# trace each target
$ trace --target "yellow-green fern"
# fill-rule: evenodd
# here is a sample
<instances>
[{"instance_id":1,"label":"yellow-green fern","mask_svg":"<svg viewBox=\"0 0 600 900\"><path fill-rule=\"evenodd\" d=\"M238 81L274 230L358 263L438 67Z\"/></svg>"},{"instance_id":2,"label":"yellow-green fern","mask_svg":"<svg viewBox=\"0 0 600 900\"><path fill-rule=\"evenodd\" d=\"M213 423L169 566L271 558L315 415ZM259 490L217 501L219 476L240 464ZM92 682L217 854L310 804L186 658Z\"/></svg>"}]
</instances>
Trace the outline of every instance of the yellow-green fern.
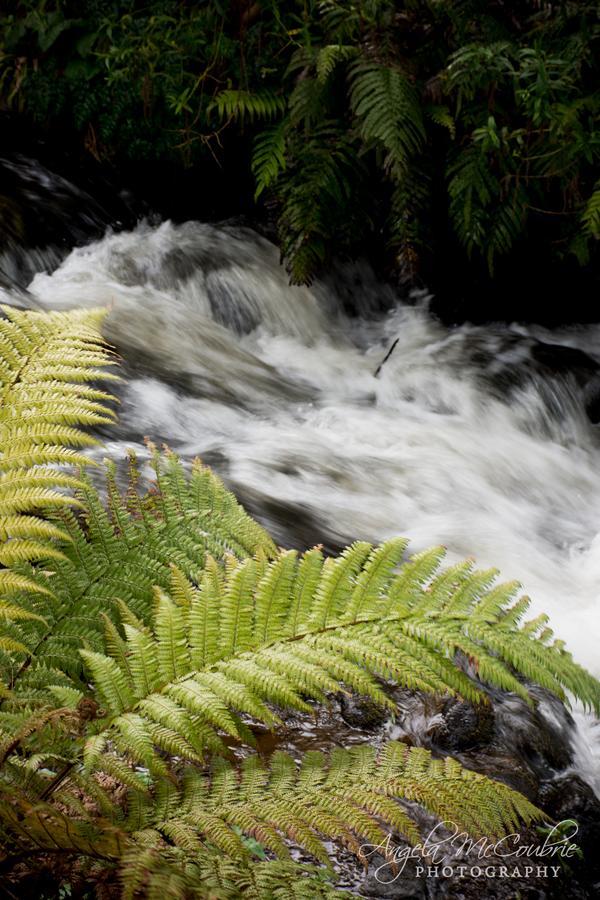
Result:
<instances>
[{"instance_id":1,"label":"yellow-green fern","mask_svg":"<svg viewBox=\"0 0 600 900\"><path fill-rule=\"evenodd\" d=\"M40 512L77 503L69 492L81 482L61 466L87 463L86 458L74 449L96 442L78 426L93 426L112 421L114 415L108 405L110 395L86 383L109 377L102 369L115 362L98 329L106 312L100 310L45 314L2 307L5 317L0 323L0 567L0 613L14 617L27 615L26 611L17 609L6 597L22 589L39 591L43 589L37 582L13 570L15 564L57 556L56 540L64 537L63 529L39 516Z\"/></svg>"}]
</instances>

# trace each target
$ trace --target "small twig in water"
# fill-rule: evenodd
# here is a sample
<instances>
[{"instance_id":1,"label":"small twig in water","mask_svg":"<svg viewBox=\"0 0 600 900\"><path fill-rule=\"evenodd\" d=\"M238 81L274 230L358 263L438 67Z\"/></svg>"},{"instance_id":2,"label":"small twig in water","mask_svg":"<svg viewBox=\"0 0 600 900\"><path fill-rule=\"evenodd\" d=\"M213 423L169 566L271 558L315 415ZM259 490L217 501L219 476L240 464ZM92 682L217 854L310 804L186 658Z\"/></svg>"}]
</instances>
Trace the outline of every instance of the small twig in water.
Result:
<instances>
[{"instance_id":1,"label":"small twig in water","mask_svg":"<svg viewBox=\"0 0 600 900\"><path fill-rule=\"evenodd\" d=\"M375 377L379 377L379 375L383 366L389 358L397 345L400 338L396 338L392 344L386 355L377 368L374 374Z\"/></svg>"}]
</instances>

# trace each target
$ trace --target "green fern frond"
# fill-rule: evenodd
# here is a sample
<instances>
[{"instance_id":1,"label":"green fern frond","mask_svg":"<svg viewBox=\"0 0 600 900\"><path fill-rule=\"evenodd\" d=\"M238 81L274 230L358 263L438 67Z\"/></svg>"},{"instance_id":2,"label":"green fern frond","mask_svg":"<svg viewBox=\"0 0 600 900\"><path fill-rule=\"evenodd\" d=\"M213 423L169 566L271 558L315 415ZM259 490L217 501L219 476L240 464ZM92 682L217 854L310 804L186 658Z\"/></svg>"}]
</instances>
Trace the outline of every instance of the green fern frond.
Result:
<instances>
[{"instance_id":1,"label":"green fern frond","mask_svg":"<svg viewBox=\"0 0 600 900\"><path fill-rule=\"evenodd\" d=\"M450 200L450 215L454 229L460 241L470 253L475 249L485 250L490 216L489 211L498 194L498 186L490 171L485 155L477 148L469 148L458 155L448 169L448 189Z\"/></svg>"},{"instance_id":2,"label":"green fern frond","mask_svg":"<svg viewBox=\"0 0 600 900\"><path fill-rule=\"evenodd\" d=\"M289 115L291 124L295 126L301 126L307 136L311 129L318 127L327 119L327 86L315 78L307 75L298 80L288 99Z\"/></svg>"},{"instance_id":3,"label":"green fern frond","mask_svg":"<svg viewBox=\"0 0 600 900\"><path fill-rule=\"evenodd\" d=\"M256 120L272 120L284 112L286 107L286 99L270 91L251 92L242 90L229 90L220 91L208 107L207 111L209 115L214 111L220 120L234 120L254 122Z\"/></svg>"},{"instance_id":4,"label":"green fern frond","mask_svg":"<svg viewBox=\"0 0 600 900\"><path fill-rule=\"evenodd\" d=\"M152 630L126 625L123 645L108 653L81 651L92 682L107 712L102 724L107 742L122 739L123 713L141 717L145 735L129 746L136 763L149 766L150 730L159 724L181 734L188 743L194 720L217 741L220 732L242 741L249 739L240 714L246 714L272 727L279 721L272 707L309 711L308 698L319 701L341 685L367 696L394 713L394 706L378 684L380 677L425 692L458 694L474 702L486 702L479 685L455 664L457 653L469 659L481 681L515 693L532 703L523 679L539 684L566 701L568 691L596 710L600 709L600 686L557 644L550 644L551 631L538 622L519 624L527 603L522 599L514 602L515 584L494 585L496 571L473 572L471 562L440 571L442 549L420 554L396 572L405 544L399 539L375 549L363 542L351 546L339 558L323 560L319 551L311 551L299 560L295 551L282 551L270 562L264 555L229 561L222 570L209 557L200 589L190 587L185 604L175 602L163 591L158 594Z\"/></svg>"},{"instance_id":5,"label":"green fern frond","mask_svg":"<svg viewBox=\"0 0 600 900\"><path fill-rule=\"evenodd\" d=\"M165 872L186 884L190 864L196 892L203 886L202 870L210 861L209 846L247 875L255 870L252 841L279 860L279 869L296 878L315 878L315 870L296 868L290 859L290 845L302 847L313 859L330 867L326 844L334 839L364 861L373 847L383 846L390 828L414 845L421 840L414 803L474 836L498 837L522 823L528 824L543 817L539 810L513 789L464 768L453 759L434 759L428 751L391 741L378 752L365 744L349 750L335 750L329 757L319 752L307 752L298 766L290 756L278 750L267 765L256 756L245 758L240 771L224 760L216 758L208 774L188 767L182 780L158 780L153 793L136 790L128 795L126 819L108 805L116 820L73 821L48 802L32 803L13 789L5 803L0 792L0 822L10 830L18 845L68 850L87 857L122 860L125 891L142 890L140 879L160 879ZM168 863L166 869L153 859L152 851L163 852ZM135 863L139 857L145 861L142 870ZM65 794L60 803L71 804ZM256 883L265 887L261 876Z\"/></svg>"},{"instance_id":6,"label":"green fern frond","mask_svg":"<svg viewBox=\"0 0 600 900\"><path fill-rule=\"evenodd\" d=\"M522 822L527 824L542 817L536 807L509 787L466 769L452 759L434 759L427 750L389 741L379 753L365 744L349 750L336 750L328 757L317 751L305 753L298 768L290 755L277 751L266 766L256 755L246 758L240 772L223 760L216 760L208 777L193 775L179 788L169 787L162 802L149 796L137 798L145 810L134 814L148 826L174 843L182 852L197 852L198 842L218 846L225 855L242 859L249 854L238 834L259 840L263 848L281 858L289 857L288 841L302 846L318 861L329 864L324 842L334 839L364 859L366 843L375 846L384 843L390 826L412 844L418 844L421 835L410 808L399 804L397 800L410 800L471 834L499 836Z\"/></svg>"},{"instance_id":7,"label":"green fern frond","mask_svg":"<svg viewBox=\"0 0 600 900\"><path fill-rule=\"evenodd\" d=\"M425 136L422 114L417 92L409 79L400 69L364 60L360 60L350 68L350 104L363 140L366 145L382 151L384 167L398 179L405 173L409 160L422 148Z\"/></svg>"},{"instance_id":8,"label":"green fern frond","mask_svg":"<svg viewBox=\"0 0 600 900\"><path fill-rule=\"evenodd\" d=\"M600 181L598 181L595 186L593 191L585 206L584 210L581 217L582 220L584 233L588 236L600 241Z\"/></svg>"},{"instance_id":9,"label":"green fern frond","mask_svg":"<svg viewBox=\"0 0 600 900\"><path fill-rule=\"evenodd\" d=\"M65 535L61 529L31 514L41 509L50 510L77 503L64 490L79 487L80 480L56 468L56 464L85 464L88 460L70 447L95 442L89 436L81 434L76 426L92 426L112 422L114 414L108 405L111 395L85 385L88 381L111 377L103 369L114 364L114 357L102 339L99 329L105 314L101 311L40 313L1 307L6 318L0 321L0 533L2 540L0 562L5 568L0 589L4 595L27 588L28 576L11 569L22 563L57 556L56 540ZM39 591L40 587L31 582L31 589Z\"/></svg>"},{"instance_id":10,"label":"green fern frond","mask_svg":"<svg viewBox=\"0 0 600 900\"><path fill-rule=\"evenodd\" d=\"M255 199L259 197L265 190L273 185L286 167L286 148L285 133L286 123L285 119L276 125L259 134L255 139L251 167L256 182Z\"/></svg>"},{"instance_id":11,"label":"green fern frond","mask_svg":"<svg viewBox=\"0 0 600 900\"><path fill-rule=\"evenodd\" d=\"M17 642L22 650L3 661L0 653L0 671L14 688L23 678L25 691L38 668L49 666L76 676L81 672L81 662L75 649L85 642L90 649L101 650L105 644L106 616L115 621L123 620L123 603L132 627L142 627L142 620L150 620L156 586L165 590L185 590L204 585L206 552L221 559L226 553L242 559L259 552L266 560L275 554L275 546L264 530L246 514L233 496L210 470L196 460L189 475L174 455L153 453L151 463L155 472L155 485L146 496L139 496L134 488L135 473L124 495L117 489L115 465L108 464L108 512L104 509L97 492L83 474L79 476L74 500L84 512L78 519L67 510L54 514L51 523L33 518L30 527L37 535L63 538L54 551L43 554L54 563L34 573L20 565L0 573L0 587L4 578L14 595L11 606L3 612L8 620L0 631L7 639ZM5 547L16 546L16 555L20 541L9 541ZM31 617L29 624L20 620ZM173 581L179 571L179 582Z\"/></svg>"},{"instance_id":12,"label":"green fern frond","mask_svg":"<svg viewBox=\"0 0 600 900\"><path fill-rule=\"evenodd\" d=\"M321 48L317 54L316 65L317 78L321 83L325 83L340 63L346 62L354 57L359 53L357 47L340 44L329 44Z\"/></svg>"},{"instance_id":13,"label":"green fern frond","mask_svg":"<svg viewBox=\"0 0 600 900\"><path fill-rule=\"evenodd\" d=\"M288 169L278 185L281 212L279 224L282 253L293 283L308 283L326 259L329 234L352 226L352 205L355 198L355 187L360 178L362 163L357 157L352 145L338 121L324 121L321 127L312 129L310 136L295 134L293 140L294 167Z\"/></svg>"},{"instance_id":14,"label":"green fern frond","mask_svg":"<svg viewBox=\"0 0 600 900\"><path fill-rule=\"evenodd\" d=\"M456 135L456 123L448 106L432 104L424 108L425 114L436 124L446 129L453 139Z\"/></svg>"}]
</instances>

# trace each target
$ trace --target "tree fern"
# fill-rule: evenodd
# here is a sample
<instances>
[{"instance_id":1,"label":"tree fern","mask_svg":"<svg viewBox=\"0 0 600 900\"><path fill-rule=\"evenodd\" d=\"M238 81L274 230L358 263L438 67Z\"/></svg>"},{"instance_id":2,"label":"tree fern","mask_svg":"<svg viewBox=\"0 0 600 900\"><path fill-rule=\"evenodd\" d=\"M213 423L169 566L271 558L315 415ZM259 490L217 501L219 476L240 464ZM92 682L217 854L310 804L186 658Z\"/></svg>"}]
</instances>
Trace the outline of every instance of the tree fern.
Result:
<instances>
[{"instance_id":1,"label":"tree fern","mask_svg":"<svg viewBox=\"0 0 600 900\"><path fill-rule=\"evenodd\" d=\"M397 713L384 684L390 680L417 690L487 702L485 683L516 694L532 704L528 683L535 682L566 701L571 694L598 712L600 687L553 638L544 616L523 623L529 602L514 583L496 584L496 570L476 571L470 561L442 569L444 551L437 547L403 561L407 542L397 538L377 547L357 541L334 559L320 551L279 550L210 471L196 461L188 473L172 453L150 449L155 481L144 491L134 456L130 458L128 485L119 490L115 465L109 462L105 502L81 471L65 480L48 463L83 460L60 449L87 440L74 426L104 421L107 396L84 385L111 359L97 334L98 314L12 314L0 336L6 376L2 425L7 473L23 471L23 493L12 512L13 524L35 512L38 547L5 555L5 579L11 590L0 635L0 840L5 870L22 854L65 853L119 868L124 897L330 897L336 893L327 877L327 843L336 839L363 859L362 844L380 844L389 827L418 844L415 804L442 818L449 817L473 834L499 835L542 814L507 787L416 749L391 742L378 754L365 746L329 756L307 753L299 765L279 752L267 764L251 752L255 727L279 728L286 708L309 712L333 694L352 690ZM302 848L324 870L290 861L290 845ZM39 469L53 500L44 506L36 478ZM226 761L234 744L247 756L241 766ZM19 499L19 483L5 493ZM67 499L56 486L75 491Z\"/></svg>"}]
</instances>

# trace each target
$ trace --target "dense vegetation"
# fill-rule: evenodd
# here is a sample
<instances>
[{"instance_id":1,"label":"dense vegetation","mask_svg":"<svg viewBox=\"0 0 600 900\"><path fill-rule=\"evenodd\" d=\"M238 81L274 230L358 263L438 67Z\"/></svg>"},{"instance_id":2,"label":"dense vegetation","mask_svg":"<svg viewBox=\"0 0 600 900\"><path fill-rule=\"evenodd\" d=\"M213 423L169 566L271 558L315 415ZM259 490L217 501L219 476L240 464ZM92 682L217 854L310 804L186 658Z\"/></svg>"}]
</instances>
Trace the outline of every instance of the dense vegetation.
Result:
<instances>
[{"instance_id":1,"label":"dense vegetation","mask_svg":"<svg viewBox=\"0 0 600 900\"><path fill-rule=\"evenodd\" d=\"M160 159L195 165L210 157L240 169L254 182L256 202L275 213L284 258L294 281L307 281L333 254L356 253L367 242L385 246L388 261L411 277L448 247L492 272L515 245L542 241L547 257L588 265L600 233L600 189L596 180L600 151L597 84L599 33L597 4L583 0L521 0L509 3L498 0L323 0L195 3L184 0L11 0L3 5L0 68L0 103L85 146L95 158L110 161Z\"/></svg>"},{"instance_id":2,"label":"dense vegetation","mask_svg":"<svg viewBox=\"0 0 600 900\"><path fill-rule=\"evenodd\" d=\"M173 454L153 452L154 484L145 491L133 457L126 491L119 490L114 463L108 466L105 502L82 471L88 461L79 448L94 441L80 426L105 424L113 419L111 396L93 385L115 360L98 333L102 312L39 313L5 309L0 326L0 563L0 871L9 896L39 869L46 872L53 894L79 870L87 881L112 879L113 896L162 898L310 898L335 896L326 842L337 841L360 857L363 842L381 843L389 827L413 844L420 842L418 806L456 823L476 837L504 834L543 815L529 801L503 784L393 740L376 753L367 746L304 755L300 765L280 751L268 758L255 752L257 729L277 730L287 709L309 712L340 691L366 696L393 714L396 708L385 687L391 682L429 693L456 695L487 704L484 683L514 692L533 705L528 687L533 680L564 700L568 692L600 711L600 685L575 663L541 617L523 623L529 602L514 583L495 585L496 570L476 571L470 561L442 570L443 549L435 548L402 563L406 542L396 538L377 548L357 541L335 559L314 548L303 554L280 549L199 461L188 474ZM301 846L314 864L294 862L289 850Z\"/></svg>"}]
</instances>

